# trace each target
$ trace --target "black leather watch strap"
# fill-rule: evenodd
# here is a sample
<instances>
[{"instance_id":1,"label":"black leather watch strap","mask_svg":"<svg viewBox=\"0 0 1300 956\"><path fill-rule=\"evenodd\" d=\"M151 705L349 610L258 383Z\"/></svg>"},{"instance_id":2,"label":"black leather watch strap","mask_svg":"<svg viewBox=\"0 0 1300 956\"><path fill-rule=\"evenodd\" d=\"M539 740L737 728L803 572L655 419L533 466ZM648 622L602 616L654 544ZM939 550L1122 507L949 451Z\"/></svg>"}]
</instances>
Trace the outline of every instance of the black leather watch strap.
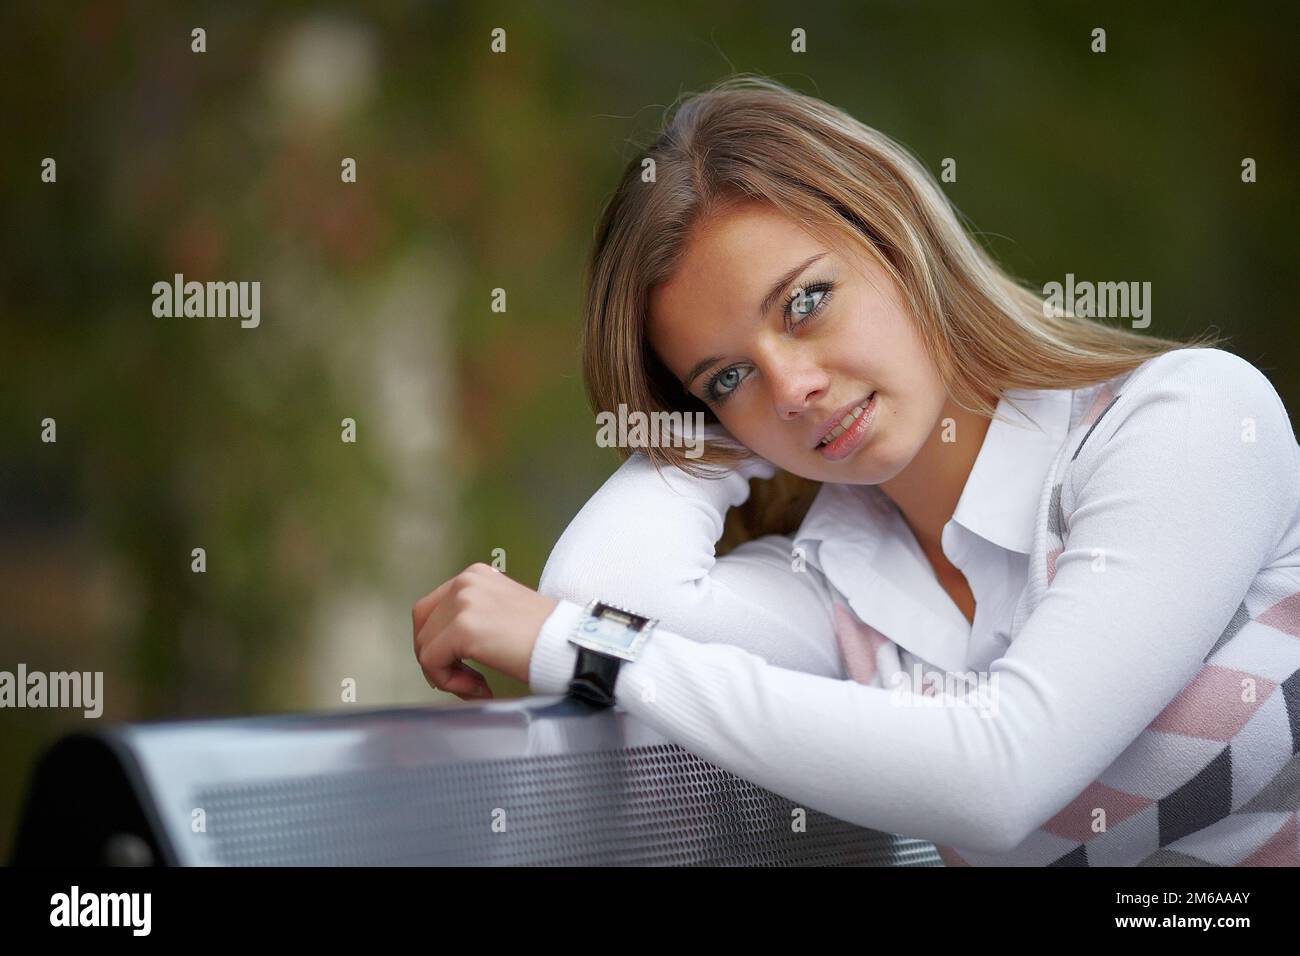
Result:
<instances>
[{"instance_id":1,"label":"black leather watch strap","mask_svg":"<svg viewBox=\"0 0 1300 956\"><path fill-rule=\"evenodd\" d=\"M578 653L574 675L569 686L569 692L581 697L594 705L608 707L613 705L615 684L622 660L584 647L577 647Z\"/></svg>"}]
</instances>

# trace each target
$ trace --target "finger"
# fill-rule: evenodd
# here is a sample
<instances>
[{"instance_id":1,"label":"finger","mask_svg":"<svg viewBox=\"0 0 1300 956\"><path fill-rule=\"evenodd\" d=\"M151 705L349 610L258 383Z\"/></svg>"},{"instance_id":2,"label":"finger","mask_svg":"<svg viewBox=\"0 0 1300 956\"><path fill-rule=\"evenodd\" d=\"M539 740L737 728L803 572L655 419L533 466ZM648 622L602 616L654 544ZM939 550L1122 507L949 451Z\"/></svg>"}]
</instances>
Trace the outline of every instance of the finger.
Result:
<instances>
[{"instance_id":1,"label":"finger","mask_svg":"<svg viewBox=\"0 0 1300 956\"><path fill-rule=\"evenodd\" d=\"M417 639L417 659L428 680L434 688L453 692L473 690L476 672L462 664L461 658L467 655L457 640L458 630L447 620L451 614L450 606L436 607L430 615Z\"/></svg>"},{"instance_id":2,"label":"finger","mask_svg":"<svg viewBox=\"0 0 1300 956\"><path fill-rule=\"evenodd\" d=\"M468 572L480 572L491 567L481 562L476 562L468 567L458 575L454 576L416 602L413 608L413 632L418 635L423 629L429 615L445 596L450 587L457 578Z\"/></svg>"},{"instance_id":3,"label":"finger","mask_svg":"<svg viewBox=\"0 0 1300 956\"><path fill-rule=\"evenodd\" d=\"M432 688L438 690L447 690L455 670L449 664L435 664L435 649L431 643L420 649L417 653L417 659L428 684Z\"/></svg>"},{"instance_id":4,"label":"finger","mask_svg":"<svg viewBox=\"0 0 1300 956\"><path fill-rule=\"evenodd\" d=\"M455 661L452 666L452 674L445 689L453 693L479 696L488 689L486 678L477 670L462 661Z\"/></svg>"},{"instance_id":5,"label":"finger","mask_svg":"<svg viewBox=\"0 0 1300 956\"><path fill-rule=\"evenodd\" d=\"M493 696L485 677L478 671L461 661L455 660L445 669L431 671L425 667L426 681L432 688L454 694L464 700L489 698Z\"/></svg>"},{"instance_id":6,"label":"finger","mask_svg":"<svg viewBox=\"0 0 1300 956\"><path fill-rule=\"evenodd\" d=\"M492 698L493 695L486 679L481 673L463 662L457 662L454 666L457 672L453 676L451 682L456 686L447 688L450 692L454 693L463 700L468 700Z\"/></svg>"},{"instance_id":7,"label":"finger","mask_svg":"<svg viewBox=\"0 0 1300 956\"><path fill-rule=\"evenodd\" d=\"M417 601L413 608L413 633L416 638L416 650L418 655L419 647L418 639L430 615L447 593L455 578L449 579Z\"/></svg>"},{"instance_id":8,"label":"finger","mask_svg":"<svg viewBox=\"0 0 1300 956\"><path fill-rule=\"evenodd\" d=\"M495 699L489 690L481 694L455 694L460 700L468 702L476 702L488 699Z\"/></svg>"}]
</instances>

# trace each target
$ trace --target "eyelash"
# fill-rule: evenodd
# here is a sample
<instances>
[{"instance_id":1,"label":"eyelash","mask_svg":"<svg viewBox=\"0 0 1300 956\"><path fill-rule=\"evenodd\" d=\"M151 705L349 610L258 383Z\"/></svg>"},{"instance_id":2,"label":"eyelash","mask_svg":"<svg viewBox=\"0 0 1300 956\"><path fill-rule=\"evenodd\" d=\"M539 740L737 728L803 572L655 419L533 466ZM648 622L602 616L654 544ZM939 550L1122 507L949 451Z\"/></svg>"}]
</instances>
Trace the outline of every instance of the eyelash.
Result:
<instances>
[{"instance_id":1,"label":"eyelash","mask_svg":"<svg viewBox=\"0 0 1300 956\"><path fill-rule=\"evenodd\" d=\"M804 294L822 293L813 311L804 316L790 328L799 329L821 315L827 303L832 297L835 284L833 280L826 279L811 283L801 287ZM705 399L715 405L720 405L729 399L738 390L745 380L743 379L729 390L721 393L714 392L716 385L722 376L736 366L728 366L712 375L705 386ZM783 317L788 325L792 316L791 309L795 296L787 295L784 300Z\"/></svg>"}]
</instances>

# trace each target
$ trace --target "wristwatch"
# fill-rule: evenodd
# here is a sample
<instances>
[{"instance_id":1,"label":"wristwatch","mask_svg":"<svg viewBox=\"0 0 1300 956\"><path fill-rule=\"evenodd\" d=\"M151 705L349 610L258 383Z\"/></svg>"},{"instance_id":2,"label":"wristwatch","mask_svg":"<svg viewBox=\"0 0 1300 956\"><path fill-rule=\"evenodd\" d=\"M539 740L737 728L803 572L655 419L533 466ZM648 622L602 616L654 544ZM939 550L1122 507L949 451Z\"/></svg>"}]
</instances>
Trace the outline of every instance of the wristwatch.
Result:
<instances>
[{"instance_id":1,"label":"wristwatch","mask_svg":"<svg viewBox=\"0 0 1300 956\"><path fill-rule=\"evenodd\" d=\"M568 640L579 649L574 673L568 691L598 706L613 706L615 684L622 661L636 661L658 620L639 615L624 608L593 599L586 607Z\"/></svg>"}]
</instances>

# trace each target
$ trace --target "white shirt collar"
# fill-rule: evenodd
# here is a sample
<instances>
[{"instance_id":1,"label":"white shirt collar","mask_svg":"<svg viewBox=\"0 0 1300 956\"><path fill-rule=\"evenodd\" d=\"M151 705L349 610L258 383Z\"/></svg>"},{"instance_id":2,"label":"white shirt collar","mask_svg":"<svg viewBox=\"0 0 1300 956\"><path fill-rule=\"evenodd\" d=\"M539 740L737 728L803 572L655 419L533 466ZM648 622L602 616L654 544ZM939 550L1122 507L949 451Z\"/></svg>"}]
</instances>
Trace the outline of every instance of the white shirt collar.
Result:
<instances>
[{"instance_id":1,"label":"white shirt collar","mask_svg":"<svg viewBox=\"0 0 1300 956\"><path fill-rule=\"evenodd\" d=\"M1070 389L1054 390L1010 390L999 400L997 415L1010 419L1010 424L993 419L954 512L953 520L991 543L1005 549L1027 555L1031 552L1040 494L1052 462L1069 430L1073 393ZM1021 414L1008 403L1008 396L1026 413Z\"/></svg>"},{"instance_id":2,"label":"white shirt collar","mask_svg":"<svg viewBox=\"0 0 1300 956\"><path fill-rule=\"evenodd\" d=\"M849 601L858 616L893 641L933 665L955 671L964 670L971 627L943 589L897 507L877 486L824 483L793 539L809 559ZM1068 434L1073 400L1072 390L1008 390L999 401L996 413L1009 421L992 420L951 520L997 547L1027 555L1031 550L1040 494L1054 456ZM1009 404L1008 397L1024 411L1023 415Z\"/></svg>"}]
</instances>

